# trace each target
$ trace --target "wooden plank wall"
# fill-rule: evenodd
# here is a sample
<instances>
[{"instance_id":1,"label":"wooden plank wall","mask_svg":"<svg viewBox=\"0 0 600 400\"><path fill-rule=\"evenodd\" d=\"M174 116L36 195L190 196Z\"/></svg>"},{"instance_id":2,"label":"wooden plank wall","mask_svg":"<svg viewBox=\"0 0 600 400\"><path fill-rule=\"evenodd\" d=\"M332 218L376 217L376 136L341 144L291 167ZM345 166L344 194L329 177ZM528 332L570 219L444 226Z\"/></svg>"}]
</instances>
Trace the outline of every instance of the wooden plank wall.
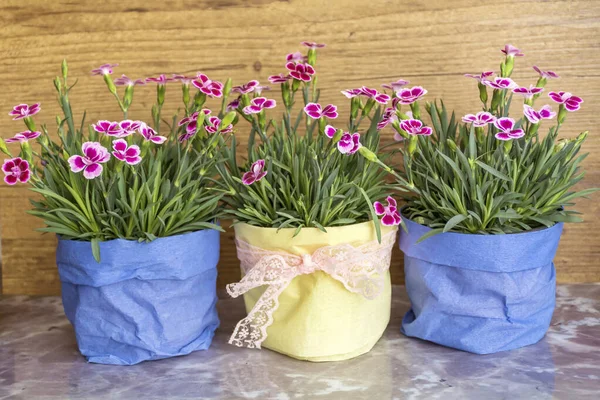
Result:
<instances>
[{"instance_id":1,"label":"wooden plank wall","mask_svg":"<svg viewBox=\"0 0 600 400\"><path fill-rule=\"evenodd\" d=\"M600 1L512 0L496 1L440 0L418 1L377 0L364 1L278 0L127 0L82 1L64 0L1 0L0 5L0 134L6 138L22 129L6 115L14 104L41 101L43 110L38 119L52 125L58 110L51 81L58 73L61 59L68 58L71 76L81 78L71 97L78 117L87 108L90 120L119 118L120 114L101 79L88 76L91 69L105 62L121 63L116 72L135 77L202 71L219 80L231 76L237 84L256 78L266 83L268 75L282 72L285 54L299 49L300 40L314 40L329 45L320 54L318 72L324 101L336 103L346 112L349 106L338 90L363 85L375 86L402 77L429 89L428 99L443 96L447 104L461 114L478 110L476 85L461 75L499 67L501 46L511 42L527 54L517 62L515 80L524 84L536 82L532 64L559 72L563 79L551 83L549 88L574 92L585 100L582 111L570 115L562 134L569 137L589 128L587 179L580 187L600 186L600 132L598 125L600 94ZM25 214L30 194L24 186L11 187L1 184L0 189L0 213L2 233L2 275L5 294L55 294L60 291L54 261L55 238L34 232L40 221ZM559 282L600 282L599 240L600 198L578 202L587 222L567 226L556 261ZM232 236L230 231L223 235L220 286L239 277ZM135 118L146 118L154 93L149 88L137 90L138 101L131 114ZM392 268L395 282L402 282L402 260L397 251ZM168 97L176 104L179 94L179 87L168 90Z\"/></svg>"}]
</instances>

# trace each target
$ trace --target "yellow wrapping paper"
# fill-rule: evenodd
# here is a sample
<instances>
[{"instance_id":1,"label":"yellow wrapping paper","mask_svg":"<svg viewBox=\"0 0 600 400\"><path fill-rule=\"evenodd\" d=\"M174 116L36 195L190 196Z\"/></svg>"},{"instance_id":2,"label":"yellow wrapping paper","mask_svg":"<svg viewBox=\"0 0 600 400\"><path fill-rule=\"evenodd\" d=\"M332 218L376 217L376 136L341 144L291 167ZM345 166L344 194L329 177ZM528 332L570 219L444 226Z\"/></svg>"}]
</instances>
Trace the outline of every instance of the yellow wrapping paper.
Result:
<instances>
[{"instance_id":1,"label":"yellow wrapping paper","mask_svg":"<svg viewBox=\"0 0 600 400\"><path fill-rule=\"evenodd\" d=\"M389 271L386 272L384 288L381 294L371 301L360 294L349 292L343 284L324 272L318 271L311 274L297 276L279 296L279 306L273 315L273 324L267 328L268 337L261 346L297 359L317 362L347 360L369 352L382 335L389 323L391 304L391 284ZM234 225L236 238L263 249L274 251L282 251L298 255L311 254L320 247L337 245L346 243L356 247L377 239L374 225L371 221L347 226L327 228L327 234L315 228L303 228L297 236L293 237L296 228L281 229L257 227L242 223ZM249 290L244 296L247 313L251 310L266 288L265 286ZM398 228L382 226L382 236Z\"/></svg>"}]
</instances>

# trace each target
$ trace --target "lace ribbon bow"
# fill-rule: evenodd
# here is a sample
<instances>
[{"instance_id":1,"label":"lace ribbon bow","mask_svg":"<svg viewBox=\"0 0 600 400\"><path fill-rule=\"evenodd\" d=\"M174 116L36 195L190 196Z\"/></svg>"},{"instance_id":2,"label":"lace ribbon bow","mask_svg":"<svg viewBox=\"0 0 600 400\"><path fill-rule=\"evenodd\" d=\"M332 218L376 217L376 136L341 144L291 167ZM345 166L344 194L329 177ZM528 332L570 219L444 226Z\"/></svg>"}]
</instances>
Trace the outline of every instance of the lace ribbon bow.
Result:
<instances>
[{"instance_id":1,"label":"lace ribbon bow","mask_svg":"<svg viewBox=\"0 0 600 400\"><path fill-rule=\"evenodd\" d=\"M375 298L382 292L385 278L385 273L389 268L391 257L391 251L396 239L396 230L383 236L381 244L375 241L356 247L346 244L322 247L316 250L313 254L297 255L289 253L265 250L251 245L241 240L236 240L237 252L245 276L239 282L227 285L227 291L233 297L237 297L256 287L268 285L268 287L245 318L238 322L229 342L239 347L260 348L267 335L266 331L273 321L273 314L279 305L278 297L296 276L312 273L316 271L323 271L340 282L351 292L360 294L369 299Z\"/></svg>"}]
</instances>

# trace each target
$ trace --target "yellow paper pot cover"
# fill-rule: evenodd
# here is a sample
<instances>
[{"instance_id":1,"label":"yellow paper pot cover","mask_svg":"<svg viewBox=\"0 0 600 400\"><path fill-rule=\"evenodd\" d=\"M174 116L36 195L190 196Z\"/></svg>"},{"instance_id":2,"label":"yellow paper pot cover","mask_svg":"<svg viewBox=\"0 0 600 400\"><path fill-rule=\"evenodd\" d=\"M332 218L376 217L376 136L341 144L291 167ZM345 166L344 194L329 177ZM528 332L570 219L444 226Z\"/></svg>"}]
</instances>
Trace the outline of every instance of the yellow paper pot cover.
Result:
<instances>
[{"instance_id":1,"label":"yellow paper pot cover","mask_svg":"<svg viewBox=\"0 0 600 400\"><path fill-rule=\"evenodd\" d=\"M351 292L345 288L343 284L323 271L319 271L295 277L287 287L279 296L279 306L273 315L273 323L267 329L267 337L262 346L297 359L312 361L333 361L350 359L370 351L383 334L389 322L391 303L391 284L389 270L386 269L382 293L374 299L367 299L363 295ZM234 225L236 238L256 247L267 250L285 252L297 255L311 254L321 247L349 244L355 247L377 240L374 224L370 221L347 226L327 228L327 234L315 228L303 228L297 236L293 237L296 228L281 229L257 227L242 223ZM263 286L251 290L244 295L246 310L250 311L267 288ZM396 227L382 227L382 237L398 230ZM389 268L389 256L385 267Z\"/></svg>"}]
</instances>

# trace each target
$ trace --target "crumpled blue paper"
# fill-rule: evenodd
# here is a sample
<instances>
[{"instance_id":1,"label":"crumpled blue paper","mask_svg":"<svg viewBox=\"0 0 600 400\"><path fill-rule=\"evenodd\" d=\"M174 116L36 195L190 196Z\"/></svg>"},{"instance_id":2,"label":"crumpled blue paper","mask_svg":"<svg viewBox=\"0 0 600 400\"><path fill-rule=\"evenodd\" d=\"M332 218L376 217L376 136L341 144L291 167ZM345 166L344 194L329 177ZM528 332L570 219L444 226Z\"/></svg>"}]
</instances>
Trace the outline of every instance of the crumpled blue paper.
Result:
<instances>
[{"instance_id":1,"label":"crumpled blue paper","mask_svg":"<svg viewBox=\"0 0 600 400\"><path fill-rule=\"evenodd\" d=\"M406 287L412 306L403 318L402 331L405 335L422 339L450 347L478 354L486 354L509 350L536 343L543 338L550 324L555 305L555 271L553 261L564 224L559 223L549 228L516 234L496 235L481 235L454 233L443 233L429 238L417 244L418 239L431 229L404 218L409 233L401 229L399 245L405 256L405 273Z\"/></svg>"},{"instance_id":2,"label":"crumpled blue paper","mask_svg":"<svg viewBox=\"0 0 600 400\"><path fill-rule=\"evenodd\" d=\"M208 349L219 322L216 307L217 298L216 291L217 265L219 258L220 235L217 230L203 230L182 235L160 238L148 243L119 239L100 243L101 262L97 263L93 257L90 242L66 240L59 239L56 258L62 287L62 296L65 313L74 328L79 349L89 362L105 364L131 365L148 360L154 360L188 354L194 351Z\"/></svg>"}]
</instances>

